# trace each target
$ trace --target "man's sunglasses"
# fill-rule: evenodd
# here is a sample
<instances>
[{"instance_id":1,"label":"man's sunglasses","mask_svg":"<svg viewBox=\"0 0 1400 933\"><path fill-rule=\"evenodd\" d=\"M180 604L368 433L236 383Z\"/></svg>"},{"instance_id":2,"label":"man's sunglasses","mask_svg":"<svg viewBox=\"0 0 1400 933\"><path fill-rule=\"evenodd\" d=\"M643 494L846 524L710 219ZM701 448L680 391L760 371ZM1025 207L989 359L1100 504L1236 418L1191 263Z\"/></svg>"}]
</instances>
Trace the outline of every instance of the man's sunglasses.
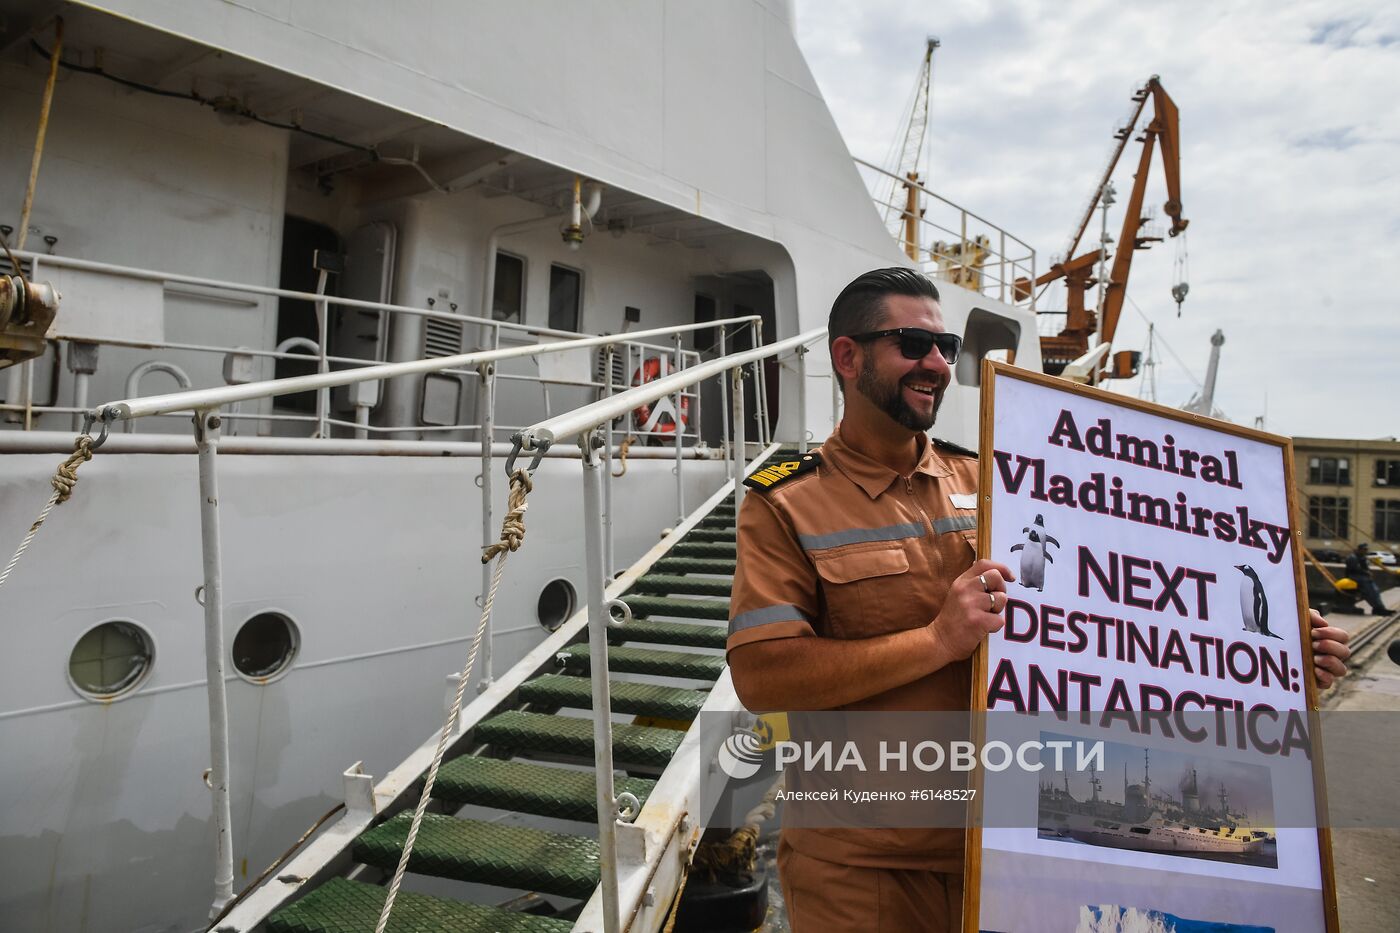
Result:
<instances>
[{"instance_id":1,"label":"man's sunglasses","mask_svg":"<svg viewBox=\"0 0 1400 933\"><path fill-rule=\"evenodd\" d=\"M963 338L956 334L934 332L921 328L897 328L873 332L850 335L851 339L860 342L866 342L888 336L898 337L900 352L905 359L916 360L924 358L936 344L945 361L950 365L955 364L959 356Z\"/></svg>"}]
</instances>

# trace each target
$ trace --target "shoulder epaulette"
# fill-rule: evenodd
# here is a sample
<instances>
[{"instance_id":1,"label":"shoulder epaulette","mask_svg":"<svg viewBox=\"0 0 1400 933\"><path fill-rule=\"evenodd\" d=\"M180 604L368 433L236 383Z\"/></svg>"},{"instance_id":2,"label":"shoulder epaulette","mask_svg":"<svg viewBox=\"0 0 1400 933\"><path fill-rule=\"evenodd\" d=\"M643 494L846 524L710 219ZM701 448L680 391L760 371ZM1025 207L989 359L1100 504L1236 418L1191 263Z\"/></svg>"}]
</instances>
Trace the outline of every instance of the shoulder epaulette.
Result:
<instances>
[{"instance_id":1,"label":"shoulder epaulette","mask_svg":"<svg viewBox=\"0 0 1400 933\"><path fill-rule=\"evenodd\" d=\"M977 452L945 440L935 437L931 437L932 444L939 450L976 459L979 456Z\"/></svg>"},{"instance_id":2,"label":"shoulder epaulette","mask_svg":"<svg viewBox=\"0 0 1400 933\"><path fill-rule=\"evenodd\" d=\"M756 471L744 480L744 484L750 488L759 490L772 488L795 477L814 471L821 462L821 454L817 451L812 451L805 454L795 455L793 459L770 463L766 466Z\"/></svg>"}]
</instances>

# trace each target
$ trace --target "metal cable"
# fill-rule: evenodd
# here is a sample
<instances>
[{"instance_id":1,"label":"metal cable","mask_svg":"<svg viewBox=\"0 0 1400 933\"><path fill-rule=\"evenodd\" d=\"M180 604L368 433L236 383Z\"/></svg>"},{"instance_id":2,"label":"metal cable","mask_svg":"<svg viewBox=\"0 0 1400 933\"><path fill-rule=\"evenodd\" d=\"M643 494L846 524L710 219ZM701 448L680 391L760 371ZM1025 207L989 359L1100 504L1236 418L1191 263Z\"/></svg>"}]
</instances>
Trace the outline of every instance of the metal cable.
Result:
<instances>
[{"instance_id":1,"label":"metal cable","mask_svg":"<svg viewBox=\"0 0 1400 933\"><path fill-rule=\"evenodd\" d=\"M384 933L414 846L449 739L456 725L468 681L472 672L499 585L507 556L522 544L525 530L523 516L527 506L526 498L533 485L526 470L516 470L510 478L509 510L503 521L501 540L483 549L482 563L489 562L494 556L497 562L467 659L458 682L455 697L443 725L435 752L407 835L402 853L374 932Z\"/></svg>"}]
</instances>

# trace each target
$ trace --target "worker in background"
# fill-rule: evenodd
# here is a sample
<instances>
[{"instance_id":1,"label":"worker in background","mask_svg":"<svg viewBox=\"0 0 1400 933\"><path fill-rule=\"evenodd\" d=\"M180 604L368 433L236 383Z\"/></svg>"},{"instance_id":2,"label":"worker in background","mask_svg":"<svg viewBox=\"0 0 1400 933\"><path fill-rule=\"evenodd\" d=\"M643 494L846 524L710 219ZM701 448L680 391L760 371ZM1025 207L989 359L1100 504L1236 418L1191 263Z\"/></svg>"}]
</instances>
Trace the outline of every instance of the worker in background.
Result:
<instances>
[{"instance_id":1,"label":"worker in background","mask_svg":"<svg viewBox=\"0 0 1400 933\"><path fill-rule=\"evenodd\" d=\"M751 478L738 523L738 562L732 590L727 654L737 695L750 710L960 711L970 708L972 654L989 634L1002 629L1010 567L975 557L977 462L974 452L928 437L962 345L957 335L947 334L934 284L913 269L891 268L865 273L849 284L834 301L828 324L828 350L846 402L843 421L821 447L798 460L800 466L782 478ZM962 828L786 828L782 832L777 860L793 932L961 930L964 835ZM1347 633L1327 626L1313 613L1316 676L1324 687L1345 673Z\"/></svg>"},{"instance_id":2,"label":"worker in background","mask_svg":"<svg viewBox=\"0 0 1400 933\"><path fill-rule=\"evenodd\" d=\"M1389 612L1381 599L1380 592L1371 572L1369 554L1369 545L1365 542L1361 542L1356 547L1353 553L1346 558L1345 565L1346 575L1357 583L1357 592L1370 604L1372 615L1385 615Z\"/></svg>"}]
</instances>

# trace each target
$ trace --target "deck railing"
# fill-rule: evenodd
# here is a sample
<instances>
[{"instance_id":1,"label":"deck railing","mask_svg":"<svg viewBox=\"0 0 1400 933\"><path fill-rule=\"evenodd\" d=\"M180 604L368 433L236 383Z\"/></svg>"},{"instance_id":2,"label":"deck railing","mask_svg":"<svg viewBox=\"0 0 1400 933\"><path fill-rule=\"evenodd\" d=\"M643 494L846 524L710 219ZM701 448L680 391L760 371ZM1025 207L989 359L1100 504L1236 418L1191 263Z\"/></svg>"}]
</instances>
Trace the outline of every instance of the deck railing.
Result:
<instances>
[{"instance_id":1,"label":"deck railing","mask_svg":"<svg viewBox=\"0 0 1400 933\"><path fill-rule=\"evenodd\" d=\"M206 677L208 690L214 815L217 845L214 908L221 911L232 897L233 867L229 781L229 726L224 674L222 567L217 458L224 408L245 402L309 391L327 393L330 389L407 376L457 370L476 374L482 381L484 422L489 425L493 414L492 382L497 362L602 347L609 362L619 346L651 338L672 337L676 362L684 364L680 337L698 329L718 328L722 347L732 327L752 326L754 318L744 317L659 328L622 335L590 336L397 363L382 363L344 370L105 402L83 413L85 433L100 427L94 450L106 442L114 426L150 417L193 412L195 445L198 454L203 580L200 598L204 609ZM723 454L735 463L731 475L740 477L746 452L743 371L751 368L760 404L756 406L761 440L767 443L769 427L763 406L763 360L796 348L805 383L804 346L825 332L819 331L679 370L613 395L611 378L603 382L600 400L518 432L508 468L523 448L533 459L543 455L548 444L588 428L591 443L582 450L587 475L598 482L589 488L585 525L588 530L590 607L612 574L611 471L609 465L617 417L668 398L678 414L685 398L699 398L698 384L705 379L731 374L732 389L721 381L721 399L732 395L733 405L726 404L725 435L734 430L733 442L723 444ZM493 443L480 444L483 546L496 541L492 512ZM677 514L684 517L684 463L709 451L684 445L683 418L673 421ZM493 681L490 627L482 638L482 691ZM482 597L487 593L491 569L482 565ZM605 652L593 670L606 672ZM611 787L610 765L605 776Z\"/></svg>"},{"instance_id":2,"label":"deck railing","mask_svg":"<svg viewBox=\"0 0 1400 933\"><path fill-rule=\"evenodd\" d=\"M621 902L617 832L623 800L616 794L613 779L612 730L608 657L608 631L613 622L612 609L620 601L608 599L605 560L608 551L604 528L594 519L605 507L605 485L610 474L601 452L607 445L607 429L616 416L679 392L699 379L730 375L734 450L746 449L742 368L790 352L797 358L798 418L799 449L806 450L805 356L809 344L826 336L824 327L751 351L734 354L629 390L527 428L513 438L517 448L507 465L508 473L521 456L536 459L555 444L575 439L582 453L583 475L582 515L585 540L589 652L600 860L601 920L604 933L621 931L621 916L631 916L639 904ZM736 513L742 503L745 457L731 457L731 475ZM648 859L659 859L672 840L666 839L644 854L634 873L646 877L656 868ZM631 897L641 899L644 886L631 885ZM680 832L679 820L670 831Z\"/></svg>"},{"instance_id":3,"label":"deck railing","mask_svg":"<svg viewBox=\"0 0 1400 933\"><path fill-rule=\"evenodd\" d=\"M882 217L901 250L912 257L929 276L952 283L1006 303L1035 310L1035 293L1019 299L1015 285L1017 279L1036 279L1036 250L1003 228L933 192L922 184L905 179L862 159L853 158ZM914 234L911 238L908 222L912 221ZM911 192L915 210L910 213Z\"/></svg>"},{"instance_id":4,"label":"deck railing","mask_svg":"<svg viewBox=\"0 0 1400 933\"><path fill-rule=\"evenodd\" d=\"M193 363L207 359L206 371L220 370L231 385L263 384L248 375L272 362L290 361L314 367L318 375L379 365L383 360L330 353L337 324L347 326L350 314L382 315L377 343L382 347L395 319L414 318L441 328L460 341L473 328L483 349L495 350L512 341L577 340L591 335L459 313L454 303L449 310L343 298L320 291L307 292L214 279L19 250L15 254L31 279L74 277L85 293L74 302L152 302L149 315L177 321L181 310L172 297L253 310L265 299L306 301L314 307L316 335L284 339L274 347L180 341L84 332L90 325L68 323L62 309L48 340L66 347L72 405L58 405L62 369L57 353L48 364L46 400L38 400L35 381L43 366L35 359L15 365L0 377L5 397L0 409L6 419L31 431L40 415L69 414L76 428L89 403L90 388L103 347L166 351L173 359L145 358L124 376L134 397L148 373L168 373L187 389ZM497 382L538 383L548 415L550 386L609 393L624 387L653 360L664 361L662 368L682 369L702 360L703 352L682 347L678 340L648 341L647 336L673 338L681 334L715 327L727 339L751 327L755 346L763 342L761 316L751 315L692 326L659 328L616 335L609 344L615 355L606 368L553 376L497 372L490 378L493 392ZM330 389L338 385L371 385L366 382L324 384L315 389L314 412L240 410L236 403L222 414L231 434L239 423L298 425L311 437L391 438L408 434L447 436L474 431L482 440L504 438L521 426L496 424L493 411L478 404L475 422L436 424L371 424L370 414L377 391L362 393L335 407L354 411L354 421L336 417ZM481 373L458 364L424 371L475 381ZM633 429L632 433L669 439L671 433ZM158 295L140 295L141 287L160 289ZM697 442L698 431L686 427L686 436ZM698 397L686 398L693 410L701 403ZM622 383L616 381L615 368L622 371ZM539 356L538 351L514 356Z\"/></svg>"}]
</instances>

